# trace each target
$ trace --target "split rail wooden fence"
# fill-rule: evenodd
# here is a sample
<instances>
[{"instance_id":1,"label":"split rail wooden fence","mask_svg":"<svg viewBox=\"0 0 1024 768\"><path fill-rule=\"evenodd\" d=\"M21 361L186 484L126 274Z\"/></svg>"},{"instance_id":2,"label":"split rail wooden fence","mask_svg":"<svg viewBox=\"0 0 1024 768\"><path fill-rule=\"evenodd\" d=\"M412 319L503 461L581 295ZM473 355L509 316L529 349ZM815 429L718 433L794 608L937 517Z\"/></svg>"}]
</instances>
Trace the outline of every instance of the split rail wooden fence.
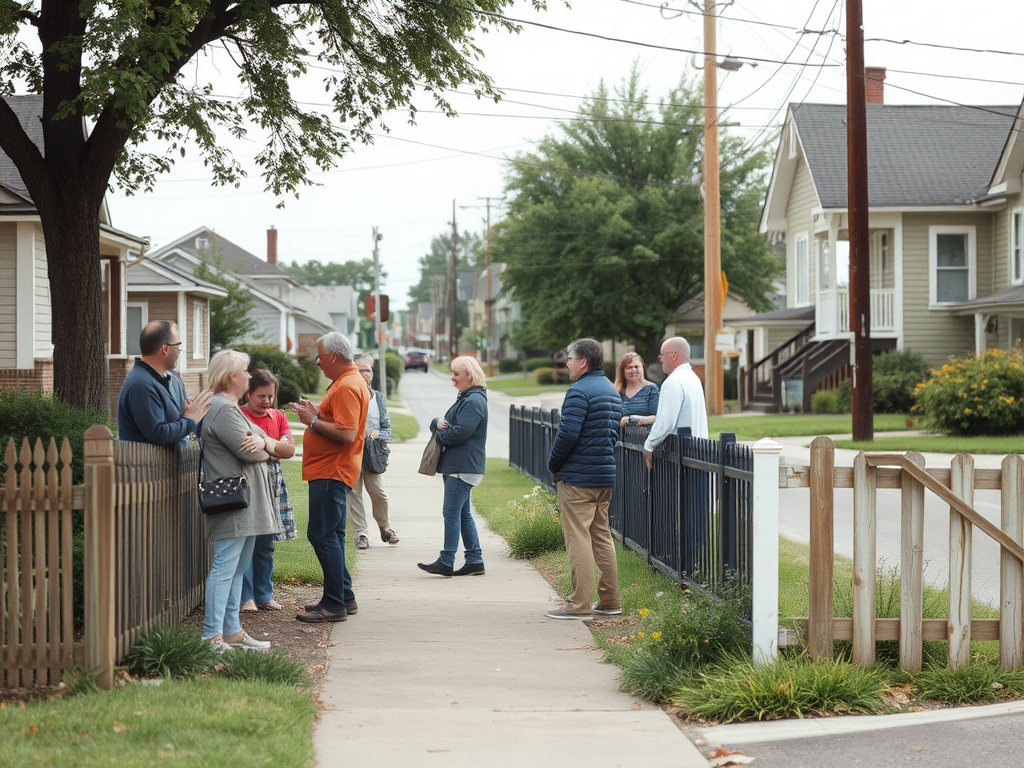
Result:
<instances>
[{"instance_id":1,"label":"split rail wooden fence","mask_svg":"<svg viewBox=\"0 0 1024 768\"><path fill-rule=\"evenodd\" d=\"M195 490L198 466L198 445L169 448L115 441L108 427L95 425L84 434L85 479L83 485L71 485L72 454L66 437L59 448L52 438L45 451L41 440L31 449L26 439L17 451L13 440L6 445L4 486L0 487L0 650L0 686L17 687L56 684L64 672L78 665L92 672L100 688L111 688L115 663L127 653L139 633L158 621L177 622L201 602L210 560ZM74 583L76 567L73 540L76 528L83 530L84 556L79 567L83 586L77 595ZM75 600L84 601L84 619L77 628L74 617Z\"/></svg>"}]
</instances>

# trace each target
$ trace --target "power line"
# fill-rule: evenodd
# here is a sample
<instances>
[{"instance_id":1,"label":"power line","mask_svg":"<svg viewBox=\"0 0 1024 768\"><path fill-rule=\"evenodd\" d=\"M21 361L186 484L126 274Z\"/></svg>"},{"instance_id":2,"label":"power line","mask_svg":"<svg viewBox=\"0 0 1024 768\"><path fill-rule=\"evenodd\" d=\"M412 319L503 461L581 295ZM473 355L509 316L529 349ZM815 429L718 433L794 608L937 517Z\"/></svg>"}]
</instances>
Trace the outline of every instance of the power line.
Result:
<instances>
[{"instance_id":1,"label":"power line","mask_svg":"<svg viewBox=\"0 0 1024 768\"><path fill-rule=\"evenodd\" d=\"M865 38L865 42L880 42L898 45L910 45L924 47L928 47L965 52L994 54L1012 56L1020 56L1024 57L1024 52L1007 51L994 49L982 49L916 41L908 39L900 40L885 38Z\"/></svg>"}]
</instances>

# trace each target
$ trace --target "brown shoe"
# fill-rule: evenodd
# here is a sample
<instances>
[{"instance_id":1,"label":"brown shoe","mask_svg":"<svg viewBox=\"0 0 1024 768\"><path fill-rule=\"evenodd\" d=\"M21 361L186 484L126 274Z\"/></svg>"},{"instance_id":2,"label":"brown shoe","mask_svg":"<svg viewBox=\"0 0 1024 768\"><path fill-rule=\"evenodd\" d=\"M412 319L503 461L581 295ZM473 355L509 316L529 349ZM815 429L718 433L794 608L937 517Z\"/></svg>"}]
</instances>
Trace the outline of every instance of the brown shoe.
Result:
<instances>
[{"instance_id":1,"label":"brown shoe","mask_svg":"<svg viewBox=\"0 0 1024 768\"><path fill-rule=\"evenodd\" d=\"M295 615L297 620L308 623L316 623L339 622L347 620L347 611L344 609L336 613L331 613L327 612L322 609L316 609L318 610Z\"/></svg>"},{"instance_id":2,"label":"brown shoe","mask_svg":"<svg viewBox=\"0 0 1024 768\"><path fill-rule=\"evenodd\" d=\"M356 601L354 600L346 604L346 613L349 615L355 615L358 611L358 607ZM318 602L317 604L306 604L304 607L305 613L321 611L321 606Z\"/></svg>"}]
</instances>

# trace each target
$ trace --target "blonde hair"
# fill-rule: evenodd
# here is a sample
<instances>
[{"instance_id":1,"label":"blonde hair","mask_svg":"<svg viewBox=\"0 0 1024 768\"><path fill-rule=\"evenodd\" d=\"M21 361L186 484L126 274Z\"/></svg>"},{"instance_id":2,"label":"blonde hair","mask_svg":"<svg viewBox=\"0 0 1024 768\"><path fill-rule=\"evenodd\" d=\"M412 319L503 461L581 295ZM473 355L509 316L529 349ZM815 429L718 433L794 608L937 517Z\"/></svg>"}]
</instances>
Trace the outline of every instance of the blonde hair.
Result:
<instances>
[{"instance_id":1,"label":"blonde hair","mask_svg":"<svg viewBox=\"0 0 1024 768\"><path fill-rule=\"evenodd\" d=\"M620 394L626 390L625 369L634 358L641 364L641 382L644 386L648 383L645 376L646 371L646 367L643 360L640 355L634 352L628 352L621 356L617 364L614 385L616 389Z\"/></svg>"},{"instance_id":2,"label":"blonde hair","mask_svg":"<svg viewBox=\"0 0 1024 768\"><path fill-rule=\"evenodd\" d=\"M246 371L250 362L249 355L235 350L225 349L215 354L208 365L207 378L209 388L213 393L226 392L233 374Z\"/></svg>"},{"instance_id":3,"label":"blonde hair","mask_svg":"<svg viewBox=\"0 0 1024 768\"><path fill-rule=\"evenodd\" d=\"M451 371L462 370L469 374L471 386L477 386L486 387L485 380L485 375L479 363L475 358L467 356L459 356L452 360L449 367Z\"/></svg>"}]
</instances>

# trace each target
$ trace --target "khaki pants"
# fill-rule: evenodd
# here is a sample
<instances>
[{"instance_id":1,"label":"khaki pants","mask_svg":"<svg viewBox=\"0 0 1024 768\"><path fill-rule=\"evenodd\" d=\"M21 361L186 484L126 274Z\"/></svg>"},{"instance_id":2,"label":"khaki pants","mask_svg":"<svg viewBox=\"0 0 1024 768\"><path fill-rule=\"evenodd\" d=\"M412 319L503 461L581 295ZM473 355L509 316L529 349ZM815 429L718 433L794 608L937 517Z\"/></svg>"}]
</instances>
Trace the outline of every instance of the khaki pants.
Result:
<instances>
[{"instance_id":1,"label":"khaki pants","mask_svg":"<svg viewBox=\"0 0 1024 768\"><path fill-rule=\"evenodd\" d=\"M357 536L368 533L366 516L363 501L363 488L370 495L373 517L379 527L386 529L390 528L388 509L388 498L383 480L384 475L365 472L361 472L348 497L348 515L351 526L356 532Z\"/></svg>"},{"instance_id":2,"label":"khaki pants","mask_svg":"<svg viewBox=\"0 0 1024 768\"><path fill-rule=\"evenodd\" d=\"M612 493L612 488L582 488L558 482L556 488L565 544L569 556L572 591L568 598L566 610L572 613L590 614L593 594L594 565L601 571L598 586L599 604L603 609L621 609L621 597L618 585L616 556L608 520L608 509Z\"/></svg>"}]
</instances>

